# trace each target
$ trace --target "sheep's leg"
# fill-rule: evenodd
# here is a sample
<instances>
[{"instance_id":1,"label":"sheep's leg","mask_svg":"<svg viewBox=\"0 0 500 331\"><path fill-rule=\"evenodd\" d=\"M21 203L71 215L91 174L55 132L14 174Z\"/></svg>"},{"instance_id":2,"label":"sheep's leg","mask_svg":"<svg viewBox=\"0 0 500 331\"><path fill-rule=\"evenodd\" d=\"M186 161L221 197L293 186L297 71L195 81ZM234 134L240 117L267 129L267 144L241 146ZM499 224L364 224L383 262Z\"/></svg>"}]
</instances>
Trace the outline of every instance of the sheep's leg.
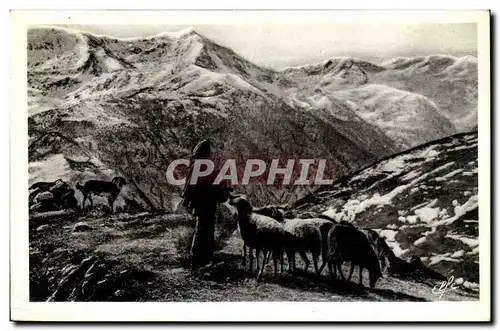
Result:
<instances>
[{"instance_id":1,"label":"sheep's leg","mask_svg":"<svg viewBox=\"0 0 500 331\"><path fill-rule=\"evenodd\" d=\"M259 264L259 259L261 250L258 248L256 248L256 261L257 269L258 271L260 267ZM263 264L265 261L265 252L264 255Z\"/></svg>"},{"instance_id":2,"label":"sheep's leg","mask_svg":"<svg viewBox=\"0 0 500 331\"><path fill-rule=\"evenodd\" d=\"M243 244L243 264L246 268L246 266L247 262L246 264L247 252L246 246L247 245Z\"/></svg>"},{"instance_id":3,"label":"sheep's leg","mask_svg":"<svg viewBox=\"0 0 500 331\"><path fill-rule=\"evenodd\" d=\"M264 268L268 264L270 260L271 254L273 254L273 261L274 259L274 252L270 251L266 252L268 253L263 252L263 260Z\"/></svg>"},{"instance_id":4,"label":"sheep's leg","mask_svg":"<svg viewBox=\"0 0 500 331\"><path fill-rule=\"evenodd\" d=\"M82 204L82 210L84 210L87 197L87 196L85 193L84 196Z\"/></svg>"},{"instance_id":5,"label":"sheep's leg","mask_svg":"<svg viewBox=\"0 0 500 331\"><path fill-rule=\"evenodd\" d=\"M332 267L333 263L334 262L328 261L328 267L330 278L333 282L334 279L336 279L335 269Z\"/></svg>"},{"instance_id":6,"label":"sheep's leg","mask_svg":"<svg viewBox=\"0 0 500 331\"><path fill-rule=\"evenodd\" d=\"M264 254L264 262L267 266L268 261L269 263L270 253L266 254L268 255Z\"/></svg>"},{"instance_id":7,"label":"sheep's leg","mask_svg":"<svg viewBox=\"0 0 500 331\"><path fill-rule=\"evenodd\" d=\"M111 195L113 196L109 196L108 199L109 206L111 210L111 213L114 214L114 210L113 206L115 201L117 197L117 195Z\"/></svg>"},{"instance_id":8,"label":"sheep's leg","mask_svg":"<svg viewBox=\"0 0 500 331\"><path fill-rule=\"evenodd\" d=\"M292 260L292 259L294 255L295 254L291 252L293 251L288 250L286 254L287 255L288 263L288 272L290 272L291 273L293 269Z\"/></svg>"},{"instance_id":9,"label":"sheep's leg","mask_svg":"<svg viewBox=\"0 0 500 331\"><path fill-rule=\"evenodd\" d=\"M281 252L280 257L280 273L283 274L284 262L284 254L285 253Z\"/></svg>"},{"instance_id":10,"label":"sheep's leg","mask_svg":"<svg viewBox=\"0 0 500 331\"><path fill-rule=\"evenodd\" d=\"M318 257L317 255L313 253L312 255L314 267L316 273L319 277L320 273L318 267Z\"/></svg>"},{"instance_id":11,"label":"sheep's leg","mask_svg":"<svg viewBox=\"0 0 500 331\"><path fill-rule=\"evenodd\" d=\"M362 285L363 285L363 275L362 270L363 272L363 266L361 265L359 265L359 284Z\"/></svg>"},{"instance_id":12,"label":"sheep's leg","mask_svg":"<svg viewBox=\"0 0 500 331\"><path fill-rule=\"evenodd\" d=\"M347 280L350 281L354 270L355 265L353 264L355 263L351 263L351 267L349 275Z\"/></svg>"},{"instance_id":13,"label":"sheep's leg","mask_svg":"<svg viewBox=\"0 0 500 331\"><path fill-rule=\"evenodd\" d=\"M249 247L249 272L252 273L253 269L253 258L252 247Z\"/></svg>"},{"instance_id":14,"label":"sheep's leg","mask_svg":"<svg viewBox=\"0 0 500 331\"><path fill-rule=\"evenodd\" d=\"M321 251L322 260L322 264L319 269L319 272L321 275L322 271L328 262L328 249L327 245L325 245L327 238L323 238L322 253Z\"/></svg>"},{"instance_id":15,"label":"sheep's leg","mask_svg":"<svg viewBox=\"0 0 500 331\"><path fill-rule=\"evenodd\" d=\"M324 260L323 258L322 263L319 269L319 274L323 273L322 272L322 271L326 265L327 264L327 260L325 258Z\"/></svg>"},{"instance_id":16,"label":"sheep's leg","mask_svg":"<svg viewBox=\"0 0 500 331\"><path fill-rule=\"evenodd\" d=\"M257 283L259 280L261 275L262 275L265 264L266 258L267 255L268 257L268 253L264 250L263 252L264 256L263 262L260 267L260 269L257 276ZM258 255L257 258L258 260Z\"/></svg>"},{"instance_id":17,"label":"sheep's leg","mask_svg":"<svg viewBox=\"0 0 500 331\"><path fill-rule=\"evenodd\" d=\"M268 264L270 259L271 253L270 251L265 254L263 253L264 254L264 258L266 265Z\"/></svg>"},{"instance_id":18,"label":"sheep's leg","mask_svg":"<svg viewBox=\"0 0 500 331\"><path fill-rule=\"evenodd\" d=\"M278 268L277 263L279 255L277 253L273 252L273 256L274 272L274 278L278 277L277 276L277 270Z\"/></svg>"},{"instance_id":19,"label":"sheep's leg","mask_svg":"<svg viewBox=\"0 0 500 331\"><path fill-rule=\"evenodd\" d=\"M346 280L344 275L341 269L341 267L342 263L338 263L337 262L336 267L340 275L342 280L344 281Z\"/></svg>"},{"instance_id":20,"label":"sheep's leg","mask_svg":"<svg viewBox=\"0 0 500 331\"><path fill-rule=\"evenodd\" d=\"M309 268L310 262L308 258L306 253L302 250L300 250L299 253L305 263L304 272L307 272L308 268Z\"/></svg>"},{"instance_id":21,"label":"sheep's leg","mask_svg":"<svg viewBox=\"0 0 500 331\"><path fill-rule=\"evenodd\" d=\"M90 203L91 208L92 210L93 206L92 196L90 193L88 196L88 199Z\"/></svg>"}]
</instances>

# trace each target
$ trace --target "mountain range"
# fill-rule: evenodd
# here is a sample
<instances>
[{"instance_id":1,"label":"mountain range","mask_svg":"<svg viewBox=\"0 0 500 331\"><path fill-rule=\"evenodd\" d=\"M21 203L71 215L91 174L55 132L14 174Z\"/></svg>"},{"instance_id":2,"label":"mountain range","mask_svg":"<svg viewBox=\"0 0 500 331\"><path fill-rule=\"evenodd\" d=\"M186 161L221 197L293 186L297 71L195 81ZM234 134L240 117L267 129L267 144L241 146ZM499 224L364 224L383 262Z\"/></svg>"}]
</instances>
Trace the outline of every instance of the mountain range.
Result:
<instances>
[{"instance_id":1,"label":"mountain range","mask_svg":"<svg viewBox=\"0 0 500 331\"><path fill-rule=\"evenodd\" d=\"M172 160L189 156L192 147L201 139L210 138L221 157L242 160L250 157L264 159L327 158L329 176L335 179L364 167L380 159L432 140L477 128L477 58L469 56L459 58L443 55L398 58L379 64L348 57L327 59L321 63L278 71L256 65L229 49L213 42L190 29L143 38L120 39L60 28L40 27L28 30L28 100L29 166L30 182L64 179L72 184L89 179L108 179L117 174L124 176L129 183L117 203L123 207L132 199L147 209L170 209L179 191L166 182L165 171ZM304 196L306 188L263 187L256 184L239 188L252 196L253 202L290 202Z\"/></svg>"}]
</instances>

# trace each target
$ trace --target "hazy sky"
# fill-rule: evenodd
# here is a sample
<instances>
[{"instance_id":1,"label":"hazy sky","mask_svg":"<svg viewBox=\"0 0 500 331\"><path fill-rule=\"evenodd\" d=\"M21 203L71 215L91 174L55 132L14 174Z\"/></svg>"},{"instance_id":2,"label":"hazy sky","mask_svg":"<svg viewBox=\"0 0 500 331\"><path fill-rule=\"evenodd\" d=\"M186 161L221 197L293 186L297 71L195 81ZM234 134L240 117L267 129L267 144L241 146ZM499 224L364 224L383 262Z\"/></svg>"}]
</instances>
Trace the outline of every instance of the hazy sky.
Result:
<instances>
[{"instance_id":1,"label":"hazy sky","mask_svg":"<svg viewBox=\"0 0 500 331\"><path fill-rule=\"evenodd\" d=\"M461 56L468 54L476 55L477 47L477 24L455 24L451 23L441 24L428 23L422 24L403 24L399 23L379 24L344 24L306 23L308 24L242 25L83 25L65 25L71 28L118 37L136 37L147 36L167 31L176 31L190 27L202 35L222 45L230 48L239 54L256 63L280 69L284 67L322 61L332 56L352 56L378 62L397 56L409 56L433 54L447 54Z\"/></svg>"}]
</instances>

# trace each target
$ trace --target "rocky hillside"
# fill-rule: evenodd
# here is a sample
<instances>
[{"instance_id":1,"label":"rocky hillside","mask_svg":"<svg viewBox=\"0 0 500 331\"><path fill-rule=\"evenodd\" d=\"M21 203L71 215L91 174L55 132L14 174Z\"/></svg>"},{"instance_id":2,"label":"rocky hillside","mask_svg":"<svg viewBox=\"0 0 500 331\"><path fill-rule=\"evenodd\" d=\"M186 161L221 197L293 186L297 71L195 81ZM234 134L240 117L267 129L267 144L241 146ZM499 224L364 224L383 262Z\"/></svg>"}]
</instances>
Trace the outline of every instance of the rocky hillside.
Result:
<instances>
[{"instance_id":1,"label":"rocky hillside","mask_svg":"<svg viewBox=\"0 0 500 331\"><path fill-rule=\"evenodd\" d=\"M266 159L277 158L327 158L329 177L338 178L384 157L432 139L443 137L474 124L476 87L474 77L474 62L472 58L443 61L431 58L405 64L400 60L379 66L365 61L348 59L330 59L323 64L286 70L279 72L257 66L228 49L216 44L192 30L161 34L146 38L119 39L57 28L32 28L28 32L28 103L30 182L63 179L71 184L92 178L109 179L115 175L123 175L129 182L116 203L123 208L132 199L147 209L170 209L179 189L167 184L164 175L169 163L176 158L188 156L191 148L201 139L210 138L222 157L243 160L250 157ZM267 188L252 185L242 188L257 202L291 202L303 196L303 188Z\"/></svg>"},{"instance_id":2,"label":"rocky hillside","mask_svg":"<svg viewBox=\"0 0 500 331\"><path fill-rule=\"evenodd\" d=\"M217 253L215 266L210 270L197 275L188 271L188 255L194 223L193 217L182 213L126 213L104 216L94 211L87 213L71 210L31 214L29 222L30 248L30 300L35 301L320 301L390 301L477 300L479 295L478 186L477 133L466 133L445 138L384 159L300 200L287 210L297 215L324 214L339 221L349 221L357 226L375 229L400 260L407 261L416 255L430 271L436 271L447 278L453 276L458 289L447 291L443 297L432 293L432 288L442 280L434 278L408 277L403 274L391 276L387 274L378 282L375 290L357 286L357 271L352 278L354 283L332 282L326 274L315 276L311 272L292 274L285 272L276 279L271 277L271 270L266 271L263 282L257 284L241 263L242 241L238 232L234 208L226 204L219 205L216 230ZM304 268L300 258L298 268Z\"/></svg>"},{"instance_id":3,"label":"rocky hillside","mask_svg":"<svg viewBox=\"0 0 500 331\"><path fill-rule=\"evenodd\" d=\"M468 287L475 288L479 279L478 201L477 133L469 133L456 135L426 144L400 154L389 157L337 182L331 187L324 187L296 203L297 210L325 214L339 221L345 220L360 226L372 228L385 238L387 243L398 257L407 260L414 255L418 256L426 266L447 276L453 276Z\"/></svg>"},{"instance_id":4,"label":"rocky hillside","mask_svg":"<svg viewBox=\"0 0 500 331\"><path fill-rule=\"evenodd\" d=\"M337 177L397 151L395 144L380 130L355 116L339 117L326 110L304 111L288 104L274 84L276 73L252 64L228 49L215 44L191 30L140 39L125 40L57 29L31 29L28 34L28 58L30 161L30 181L51 180L61 178L71 183L89 178L108 178L117 172L129 180L130 196L139 197L147 209L168 208L174 191L166 182L164 174L169 163L176 158L188 156L191 148L201 139L210 137L221 156L243 160L251 156L265 159L278 158L328 158L330 177ZM273 200L273 194L261 198Z\"/></svg>"}]
</instances>

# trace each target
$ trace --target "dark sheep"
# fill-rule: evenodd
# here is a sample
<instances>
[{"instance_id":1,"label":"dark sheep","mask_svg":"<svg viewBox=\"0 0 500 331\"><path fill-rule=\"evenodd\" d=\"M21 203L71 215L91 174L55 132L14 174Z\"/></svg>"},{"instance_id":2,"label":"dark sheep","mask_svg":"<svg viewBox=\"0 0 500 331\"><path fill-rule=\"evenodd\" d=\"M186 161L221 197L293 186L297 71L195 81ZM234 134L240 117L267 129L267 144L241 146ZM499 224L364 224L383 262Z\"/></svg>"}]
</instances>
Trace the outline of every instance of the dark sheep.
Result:
<instances>
[{"instance_id":1,"label":"dark sheep","mask_svg":"<svg viewBox=\"0 0 500 331\"><path fill-rule=\"evenodd\" d=\"M378 280L382 275L378 258L365 234L352 226L340 225L335 225L330 231L328 237L328 265L331 279L336 278L336 272L334 268L338 270L343 280L345 279L340 266L345 262L351 262L351 269L347 280L350 281L355 266L359 266L359 281L362 286L362 272L364 268L368 268L370 281L370 287L373 288Z\"/></svg>"},{"instance_id":2,"label":"dark sheep","mask_svg":"<svg viewBox=\"0 0 500 331\"><path fill-rule=\"evenodd\" d=\"M392 261L394 261L395 256L393 251L389 247L383 238L381 238L377 232L371 229L363 228L359 230L364 233L368 239L378 258L380 265L382 271L385 271Z\"/></svg>"},{"instance_id":3,"label":"dark sheep","mask_svg":"<svg viewBox=\"0 0 500 331\"><path fill-rule=\"evenodd\" d=\"M106 194L108 198L108 203L111 210L113 210L113 205L123 186L127 184L126 180L123 177L117 176L112 179L111 183L108 181L94 180L90 180L86 182L82 186L80 183L76 183L76 188L82 192L83 196L82 209L84 209L87 198L90 202L91 206L93 206L92 195L99 194Z\"/></svg>"}]
</instances>

